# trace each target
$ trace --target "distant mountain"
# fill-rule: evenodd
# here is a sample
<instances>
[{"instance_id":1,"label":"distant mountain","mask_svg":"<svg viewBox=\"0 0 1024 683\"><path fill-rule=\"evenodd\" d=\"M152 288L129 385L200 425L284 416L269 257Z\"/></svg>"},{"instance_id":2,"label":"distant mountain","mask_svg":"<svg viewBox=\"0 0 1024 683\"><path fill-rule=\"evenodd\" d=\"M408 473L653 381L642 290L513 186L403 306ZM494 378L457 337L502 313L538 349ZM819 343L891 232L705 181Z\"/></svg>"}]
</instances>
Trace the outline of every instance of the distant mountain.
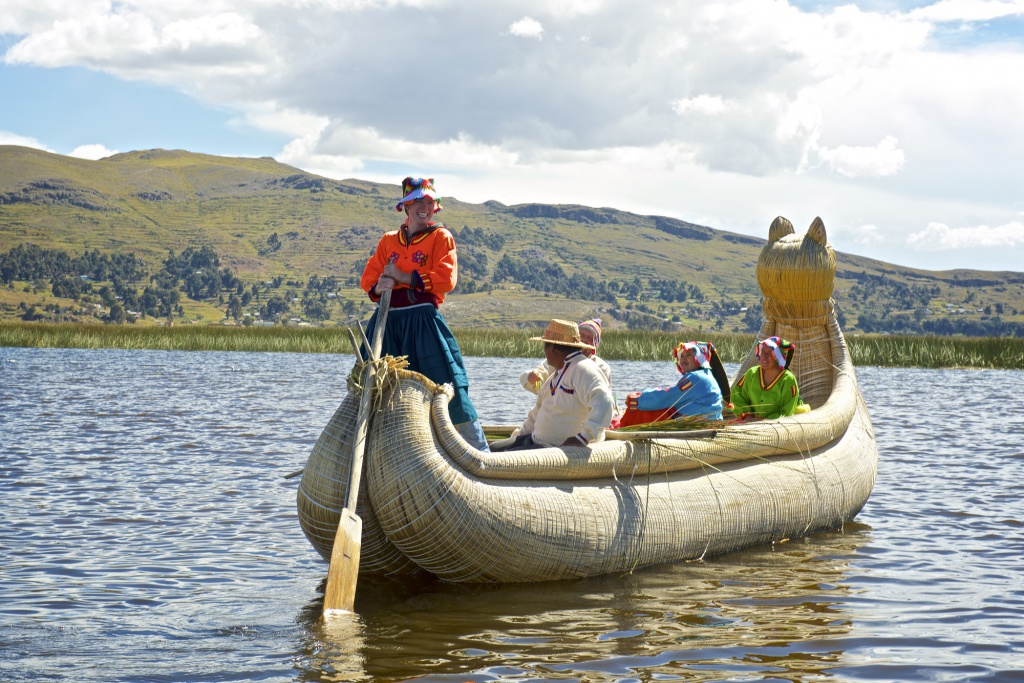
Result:
<instances>
[{"instance_id":1,"label":"distant mountain","mask_svg":"<svg viewBox=\"0 0 1024 683\"><path fill-rule=\"evenodd\" d=\"M400 187L357 180L332 181L265 158L229 158L169 150L134 151L91 162L17 146L0 146L0 254L27 243L75 256L88 251L136 254L156 272L169 254L209 246L244 285L270 281L293 288L293 299L300 297L311 276L336 279L332 302L350 300L366 308L354 282L381 234L398 226L402 217L393 209ZM457 236L463 282L445 305L445 316L456 325L538 325L553 316L603 315L610 327L682 324L726 331L748 328L760 302L754 267L765 240L670 218L576 205L469 203L446 197L440 218ZM923 322L943 320L1024 325L1024 273L967 270L925 271L840 253L835 297L850 330L879 330L899 319L921 332ZM7 315L16 314L8 293ZM765 235L773 217L765 215Z\"/></svg>"}]
</instances>

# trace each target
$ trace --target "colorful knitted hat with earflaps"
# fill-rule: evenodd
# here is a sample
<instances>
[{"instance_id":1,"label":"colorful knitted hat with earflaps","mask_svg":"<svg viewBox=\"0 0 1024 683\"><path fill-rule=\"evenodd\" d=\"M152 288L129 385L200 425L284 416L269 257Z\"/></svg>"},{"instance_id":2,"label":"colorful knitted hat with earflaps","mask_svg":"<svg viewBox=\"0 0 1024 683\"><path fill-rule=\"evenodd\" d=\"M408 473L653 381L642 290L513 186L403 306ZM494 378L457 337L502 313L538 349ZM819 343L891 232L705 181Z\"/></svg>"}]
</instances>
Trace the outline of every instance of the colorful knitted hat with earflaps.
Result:
<instances>
[{"instance_id":1,"label":"colorful knitted hat with earflaps","mask_svg":"<svg viewBox=\"0 0 1024 683\"><path fill-rule=\"evenodd\" d=\"M756 355L760 359L763 349L771 349L778 363L781 368L788 368L792 361L796 348L794 344L778 336L772 336L764 340L757 345Z\"/></svg>"},{"instance_id":2,"label":"colorful knitted hat with earflaps","mask_svg":"<svg viewBox=\"0 0 1024 683\"><path fill-rule=\"evenodd\" d=\"M402 211L405 204L427 196L435 201L435 213L442 211L440 196L434 187L434 178L424 178L406 177L402 183L402 190L403 198L395 205L396 211Z\"/></svg>"},{"instance_id":3,"label":"colorful knitted hat with earflaps","mask_svg":"<svg viewBox=\"0 0 1024 683\"><path fill-rule=\"evenodd\" d=\"M594 340L594 349L600 344L602 324L600 318L596 318L579 323L578 327L581 332L585 329L590 330Z\"/></svg>"},{"instance_id":4,"label":"colorful knitted hat with earflaps","mask_svg":"<svg viewBox=\"0 0 1024 683\"><path fill-rule=\"evenodd\" d=\"M724 402L728 403L731 397L731 389L728 375L715 348L712 343L708 342L691 341L678 344L673 350L673 356L676 361L676 367L682 374L682 369L678 363L686 352L692 349L694 353L694 357L700 367L711 371L712 375L719 387Z\"/></svg>"},{"instance_id":5,"label":"colorful knitted hat with earflaps","mask_svg":"<svg viewBox=\"0 0 1024 683\"><path fill-rule=\"evenodd\" d=\"M710 342L688 341L690 342L682 342L675 347L672 353L678 369L682 372L680 366L680 362L686 352L692 350L694 354L695 361L703 368L710 369L710 364L712 353L714 348Z\"/></svg>"}]
</instances>

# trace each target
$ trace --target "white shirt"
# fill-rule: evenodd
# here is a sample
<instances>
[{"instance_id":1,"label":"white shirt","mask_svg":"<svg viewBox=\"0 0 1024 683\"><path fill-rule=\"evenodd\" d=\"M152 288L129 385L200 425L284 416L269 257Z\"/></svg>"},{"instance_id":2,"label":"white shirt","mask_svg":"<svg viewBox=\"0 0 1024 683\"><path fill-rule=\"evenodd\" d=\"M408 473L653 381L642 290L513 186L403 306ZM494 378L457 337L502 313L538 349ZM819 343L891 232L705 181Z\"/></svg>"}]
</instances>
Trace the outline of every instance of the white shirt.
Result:
<instances>
[{"instance_id":1,"label":"white shirt","mask_svg":"<svg viewBox=\"0 0 1024 683\"><path fill-rule=\"evenodd\" d=\"M553 371L553 367L545 360L539 365L531 370L523 372L520 376L520 382L523 387L532 393L536 395L541 387ZM534 372L539 378L536 382L530 382L529 375Z\"/></svg>"},{"instance_id":2,"label":"white shirt","mask_svg":"<svg viewBox=\"0 0 1024 683\"><path fill-rule=\"evenodd\" d=\"M545 361L533 369L522 373L520 376L520 382L523 387L534 394L538 394L540 388L553 371L552 366ZM596 355L589 357L597 364L608 384L611 389L611 368L605 361ZM536 383L531 383L528 376L531 372L536 373L540 379Z\"/></svg>"},{"instance_id":3,"label":"white shirt","mask_svg":"<svg viewBox=\"0 0 1024 683\"><path fill-rule=\"evenodd\" d=\"M563 367L552 372L539 388L537 401L524 422L513 434L513 438L523 434L532 434L534 441L552 446L558 446L574 436L586 443L604 440L604 429L608 427L614 413L615 403L607 381L598 364L578 351L566 357Z\"/></svg>"}]
</instances>

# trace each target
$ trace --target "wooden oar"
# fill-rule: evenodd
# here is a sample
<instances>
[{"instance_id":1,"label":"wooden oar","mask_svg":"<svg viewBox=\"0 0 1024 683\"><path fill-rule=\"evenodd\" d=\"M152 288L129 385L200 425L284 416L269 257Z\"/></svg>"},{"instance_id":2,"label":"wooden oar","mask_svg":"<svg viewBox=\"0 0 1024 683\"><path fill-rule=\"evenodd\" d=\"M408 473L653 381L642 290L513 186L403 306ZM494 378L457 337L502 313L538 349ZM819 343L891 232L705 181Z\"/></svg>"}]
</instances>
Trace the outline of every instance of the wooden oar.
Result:
<instances>
[{"instance_id":1,"label":"wooden oar","mask_svg":"<svg viewBox=\"0 0 1024 683\"><path fill-rule=\"evenodd\" d=\"M326 587L323 611L325 615L332 610L352 611L357 583L361 548L362 519L355 513L360 482L375 376L374 362L379 358L389 307L391 291L387 290L381 295L372 345L368 350L369 356L363 375L363 389L357 416L351 465L347 504L341 513L332 551Z\"/></svg>"}]
</instances>

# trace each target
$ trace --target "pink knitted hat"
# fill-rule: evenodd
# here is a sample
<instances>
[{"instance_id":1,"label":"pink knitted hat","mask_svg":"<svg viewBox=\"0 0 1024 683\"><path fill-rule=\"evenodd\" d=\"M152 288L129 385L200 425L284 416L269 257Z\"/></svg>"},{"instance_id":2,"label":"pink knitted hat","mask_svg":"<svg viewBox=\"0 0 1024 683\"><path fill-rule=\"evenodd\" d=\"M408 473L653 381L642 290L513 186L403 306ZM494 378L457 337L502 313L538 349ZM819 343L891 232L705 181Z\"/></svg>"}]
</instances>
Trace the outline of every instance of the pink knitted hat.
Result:
<instances>
[{"instance_id":1,"label":"pink knitted hat","mask_svg":"<svg viewBox=\"0 0 1024 683\"><path fill-rule=\"evenodd\" d=\"M591 331L594 341L594 345L595 349L600 344L602 324L600 319L596 318L582 322L578 326L581 333L585 328Z\"/></svg>"}]
</instances>

